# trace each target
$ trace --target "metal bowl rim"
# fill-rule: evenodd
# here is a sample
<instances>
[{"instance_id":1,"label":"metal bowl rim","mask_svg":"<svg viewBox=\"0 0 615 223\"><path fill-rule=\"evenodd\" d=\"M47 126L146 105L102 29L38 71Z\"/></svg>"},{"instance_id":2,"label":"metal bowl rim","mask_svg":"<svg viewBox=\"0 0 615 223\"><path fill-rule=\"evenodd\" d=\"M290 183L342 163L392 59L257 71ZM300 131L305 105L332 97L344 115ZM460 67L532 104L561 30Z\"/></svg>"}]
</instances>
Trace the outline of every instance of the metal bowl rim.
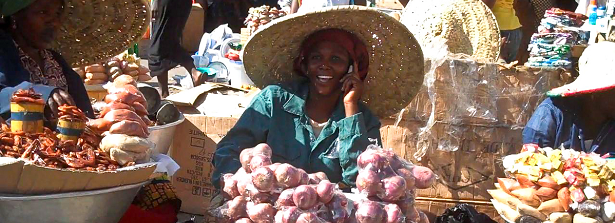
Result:
<instances>
[{"instance_id":1,"label":"metal bowl rim","mask_svg":"<svg viewBox=\"0 0 615 223\"><path fill-rule=\"evenodd\" d=\"M88 196L108 193L113 192L120 191L137 188L137 187L141 187L151 181L147 180L146 181L139 183L110 188L96 190L76 192L60 193L56 194L38 195L20 195L4 194L0 194L0 200L9 201L22 201L43 200L55 199L68 198L72 198Z\"/></svg>"},{"instance_id":2,"label":"metal bowl rim","mask_svg":"<svg viewBox=\"0 0 615 223\"><path fill-rule=\"evenodd\" d=\"M159 130L171 127L176 126L180 124L184 121L185 121L185 117L184 115L180 113L180 115L179 120L176 121L165 125L155 126L148 127L148 130L152 131L153 130Z\"/></svg>"}]
</instances>

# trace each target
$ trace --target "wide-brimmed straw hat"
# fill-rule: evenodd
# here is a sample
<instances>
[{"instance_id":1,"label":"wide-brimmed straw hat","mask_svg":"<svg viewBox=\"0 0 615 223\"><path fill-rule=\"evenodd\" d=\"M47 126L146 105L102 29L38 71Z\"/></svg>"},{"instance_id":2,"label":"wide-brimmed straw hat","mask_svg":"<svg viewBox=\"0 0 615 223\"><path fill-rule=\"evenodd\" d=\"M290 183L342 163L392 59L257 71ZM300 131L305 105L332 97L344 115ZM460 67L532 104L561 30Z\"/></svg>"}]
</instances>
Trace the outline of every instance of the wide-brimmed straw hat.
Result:
<instances>
[{"instance_id":1,"label":"wide-brimmed straw hat","mask_svg":"<svg viewBox=\"0 0 615 223\"><path fill-rule=\"evenodd\" d=\"M608 90L615 89L615 69L613 65L615 64L615 57L611 56L615 54L615 42L601 42L591 45L585 49L578 62L579 70L579 75L576 80L569 84L553 89L546 94L550 97L567 97L586 94Z\"/></svg>"},{"instance_id":2,"label":"wide-brimmed straw hat","mask_svg":"<svg viewBox=\"0 0 615 223\"><path fill-rule=\"evenodd\" d=\"M151 18L151 12L148 0L64 0L65 5L63 18L63 24L53 48L62 54L65 60L74 67L82 66L100 62L117 55L123 52L130 46L140 40L147 29Z\"/></svg>"},{"instance_id":3,"label":"wide-brimmed straw hat","mask_svg":"<svg viewBox=\"0 0 615 223\"><path fill-rule=\"evenodd\" d=\"M408 3L402 13L400 21L407 26L410 31L417 37L419 42L424 49L439 38L445 39L449 52L454 53L458 53L470 55L473 59L482 59L492 62L497 61L500 51L500 33L495 16L489 8L480 0L413 0Z\"/></svg>"},{"instance_id":4,"label":"wide-brimmed straw hat","mask_svg":"<svg viewBox=\"0 0 615 223\"><path fill-rule=\"evenodd\" d=\"M422 85L424 74L424 63L423 56L420 46L410 31L402 24L390 16L376 10L358 6L339 6L324 8L317 11L294 14L283 17L268 24L252 36L245 46L243 54L244 65L247 73L256 86L262 88L271 84L290 81L303 77L293 72L293 60L299 56L302 43L310 34L320 30L335 28L350 32L360 39L367 47L369 58L369 65L367 77L364 81L366 89L362 97L363 102L379 117L387 117L397 113L409 104Z\"/></svg>"}]
</instances>

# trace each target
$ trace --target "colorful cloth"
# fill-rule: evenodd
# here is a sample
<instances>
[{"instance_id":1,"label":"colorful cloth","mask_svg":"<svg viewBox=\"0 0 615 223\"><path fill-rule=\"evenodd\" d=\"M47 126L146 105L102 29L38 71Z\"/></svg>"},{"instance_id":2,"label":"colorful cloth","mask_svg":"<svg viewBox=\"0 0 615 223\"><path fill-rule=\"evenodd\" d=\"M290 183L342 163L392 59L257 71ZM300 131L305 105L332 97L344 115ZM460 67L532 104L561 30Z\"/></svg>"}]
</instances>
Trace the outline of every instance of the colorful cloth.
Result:
<instances>
[{"instance_id":1,"label":"colorful cloth","mask_svg":"<svg viewBox=\"0 0 615 223\"><path fill-rule=\"evenodd\" d=\"M573 44L574 42L574 36L569 33L537 33L532 35L531 39L531 43L551 44L562 45L566 45Z\"/></svg>"},{"instance_id":2,"label":"colorful cloth","mask_svg":"<svg viewBox=\"0 0 615 223\"><path fill-rule=\"evenodd\" d=\"M175 207L178 212L181 206L181 201L176 195L175 188L171 184L171 183L166 175L163 176L155 179L149 184L144 186L135 198L133 202L136 205L145 210L153 209L163 204L170 203Z\"/></svg>"},{"instance_id":3,"label":"colorful cloth","mask_svg":"<svg viewBox=\"0 0 615 223\"><path fill-rule=\"evenodd\" d=\"M15 45L19 51L19 56L21 63L26 71L30 74L30 78L31 82L35 84L39 84L56 87L61 89L65 91L68 91L67 81L63 72L62 68L59 64L53 57L50 51L46 50L40 50L40 54L43 59L44 63L44 67L43 69L38 65L36 61L26 54L16 42Z\"/></svg>"},{"instance_id":4,"label":"colorful cloth","mask_svg":"<svg viewBox=\"0 0 615 223\"><path fill-rule=\"evenodd\" d=\"M539 44L541 43L537 44L534 44L530 45L530 55L532 56L549 57L555 56L557 55L565 58L569 58L571 55L571 47L568 45L545 44Z\"/></svg>"}]
</instances>

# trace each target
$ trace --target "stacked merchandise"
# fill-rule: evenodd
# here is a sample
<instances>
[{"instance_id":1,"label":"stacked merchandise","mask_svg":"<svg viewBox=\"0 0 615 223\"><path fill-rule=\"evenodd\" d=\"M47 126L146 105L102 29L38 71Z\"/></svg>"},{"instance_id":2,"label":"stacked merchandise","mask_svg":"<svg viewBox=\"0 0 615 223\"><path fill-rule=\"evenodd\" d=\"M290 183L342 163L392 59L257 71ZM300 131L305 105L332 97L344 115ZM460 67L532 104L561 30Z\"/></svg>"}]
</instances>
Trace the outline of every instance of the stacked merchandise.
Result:
<instances>
[{"instance_id":1,"label":"stacked merchandise","mask_svg":"<svg viewBox=\"0 0 615 223\"><path fill-rule=\"evenodd\" d=\"M586 32L579 29L587 17L581 14L565 11L557 8L553 8L546 11L545 16L538 29L538 33L533 34L529 47L530 57L525 65L531 67L562 68L570 69L572 67L571 56L572 46L587 43L588 35Z\"/></svg>"},{"instance_id":2,"label":"stacked merchandise","mask_svg":"<svg viewBox=\"0 0 615 223\"><path fill-rule=\"evenodd\" d=\"M122 75L131 75L135 80L142 81L148 81L152 79L149 73L150 72L148 68L138 64L139 60L134 54L123 53L104 62L83 67L75 68L74 69L84 81L85 85L91 85L104 84L109 81L113 81L118 77Z\"/></svg>"},{"instance_id":3,"label":"stacked merchandise","mask_svg":"<svg viewBox=\"0 0 615 223\"><path fill-rule=\"evenodd\" d=\"M359 192L364 198L359 201L355 201L356 210L355 216L358 223L382 222L390 223L403 222L428 223L429 221L423 212L417 210L415 206L415 199L416 189L425 189L431 187L435 182L435 174L428 168L414 165L400 158L391 150L384 150L376 146L369 146L366 151L359 155L357 159L357 164L360 169L356 182L357 188Z\"/></svg>"},{"instance_id":4,"label":"stacked merchandise","mask_svg":"<svg viewBox=\"0 0 615 223\"><path fill-rule=\"evenodd\" d=\"M509 178L499 178L496 186L500 189L489 191L493 198L492 202L496 208L506 219L516 222L533 219L537 222L549 221L554 222L612 222L615 217L615 159L606 159L595 153L588 154L569 149L540 148L535 145L525 145L521 153L507 156L503 160L504 167Z\"/></svg>"},{"instance_id":5,"label":"stacked merchandise","mask_svg":"<svg viewBox=\"0 0 615 223\"><path fill-rule=\"evenodd\" d=\"M116 78L105 99L106 106L100 113L99 118L90 120L86 125L92 130L103 137L100 144L100 150L110 154L110 157L121 165L132 163L144 163L149 162L151 153L152 144L147 138L149 135L148 126L154 124L147 118L147 103L142 93L138 89L135 81L131 76L123 75Z\"/></svg>"},{"instance_id":6,"label":"stacked merchandise","mask_svg":"<svg viewBox=\"0 0 615 223\"><path fill-rule=\"evenodd\" d=\"M279 18L286 15L286 12L279 10L276 7L272 8L269 6L265 5L263 6L249 9L248 16L246 17L245 24L251 33L254 33L259 27L264 25L275 19Z\"/></svg>"},{"instance_id":7,"label":"stacked merchandise","mask_svg":"<svg viewBox=\"0 0 615 223\"><path fill-rule=\"evenodd\" d=\"M433 172L427 168L413 165L397 156L391 151L375 147L369 148L358 157L358 164L361 170L357 179L357 184L362 198L350 201L342 191L338 189L337 185L330 182L325 174L321 172L310 174L289 164L271 163L272 149L266 144L260 144L253 148L243 150L240 154L240 160L242 167L234 174L227 174L222 177L222 193L228 202L211 212L223 222L270 222L283 223L306 222L346 222L369 223L398 223L409 222L424 223L428 222L426 215L416 209L414 205L414 188L423 188L431 186L435 180Z\"/></svg>"}]
</instances>

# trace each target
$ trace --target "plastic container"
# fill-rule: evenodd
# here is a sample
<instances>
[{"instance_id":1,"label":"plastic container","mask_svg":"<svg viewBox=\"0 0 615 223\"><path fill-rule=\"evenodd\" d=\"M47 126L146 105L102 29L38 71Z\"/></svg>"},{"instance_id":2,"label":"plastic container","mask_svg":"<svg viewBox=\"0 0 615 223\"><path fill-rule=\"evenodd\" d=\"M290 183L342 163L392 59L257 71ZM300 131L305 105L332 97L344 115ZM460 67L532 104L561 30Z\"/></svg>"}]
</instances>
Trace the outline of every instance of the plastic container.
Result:
<instances>
[{"instance_id":1,"label":"plastic container","mask_svg":"<svg viewBox=\"0 0 615 223\"><path fill-rule=\"evenodd\" d=\"M227 59L223 61L226 65L228 69L230 78L230 85L234 87L240 88L243 85L251 85L253 86L254 84L248 76L243 65L243 62L239 61L232 61Z\"/></svg>"},{"instance_id":2,"label":"plastic container","mask_svg":"<svg viewBox=\"0 0 615 223\"><path fill-rule=\"evenodd\" d=\"M44 104L38 104L26 102L11 102L10 108L11 110L11 128L12 132L38 133L43 133L43 120Z\"/></svg>"},{"instance_id":3,"label":"plastic container","mask_svg":"<svg viewBox=\"0 0 615 223\"><path fill-rule=\"evenodd\" d=\"M210 61L210 60L207 54L206 54L202 56L198 55L193 55L191 56L193 59L195 67L198 68L206 67L209 65Z\"/></svg>"},{"instance_id":4,"label":"plastic container","mask_svg":"<svg viewBox=\"0 0 615 223\"><path fill-rule=\"evenodd\" d=\"M239 44L241 41L240 36L239 38L235 37L234 37L224 40L220 48L219 55L220 57L224 58L227 52L228 53L231 49L232 48L228 45L231 43L235 44Z\"/></svg>"},{"instance_id":5,"label":"plastic container","mask_svg":"<svg viewBox=\"0 0 615 223\"><path fill-rule=\"evenodd\" d=\"M597 17L600 18L604 18L606 15L606 7L604 6L600 6L597 10Z\"/></svg>"},{"instance_id":6,"label":"plastic container","mask_svg":"<svg viewBox=\"0 0 615 223\"><path fill-rule=\"evenodd\" d=\"M82 133L86 126L86 123L82 121L74 121L63 119L59 119L58 122L57 129L59 133L58 138L63 141L68 140L70 140L77 141Z\"/></svg>"},{"instance_id":7,"label":"plastic container","mask_svg":"<svg viewBox=\"0 0 615 223\"><path fill-rule=\"evenodd\" d=\"M596 10L596 9L595 7L591 13L590 13L588 21L590 25L596 25L596 20L597 22L598 16Z\"/></svg>"}]
</instances>

